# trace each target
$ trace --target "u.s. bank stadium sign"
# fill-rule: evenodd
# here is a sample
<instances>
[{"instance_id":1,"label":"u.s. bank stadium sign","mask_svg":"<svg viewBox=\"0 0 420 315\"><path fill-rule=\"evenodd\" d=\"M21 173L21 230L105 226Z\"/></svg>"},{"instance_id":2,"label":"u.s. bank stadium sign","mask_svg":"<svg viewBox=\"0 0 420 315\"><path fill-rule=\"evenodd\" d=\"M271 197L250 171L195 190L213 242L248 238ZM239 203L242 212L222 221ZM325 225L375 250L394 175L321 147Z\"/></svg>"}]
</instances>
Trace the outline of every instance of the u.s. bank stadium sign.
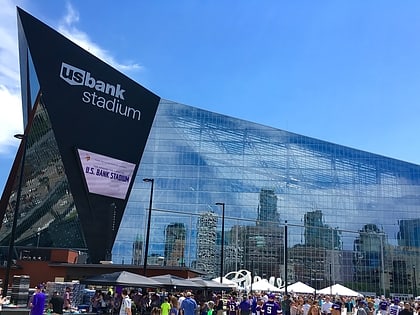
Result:
<instances>
[{"instance_id":1,"label":"u.s. bank stadium sign","mask_svg":"<svg viewBox=\"0 0 420 315\"><path fill-rule=\"evenodd\" d=\"M82 168L87 187L89 192L105 196L117 198L121 199L125 199L132 179L135 167L135 164L96 153L80 149L77 149L78 154Z\"/></svg>"},{"instance_id":2,"label":"u.s. bank stadium sign","mask_svg":"<svg viewBox=\"0 0 420 315\"><path fill-rule=\"evenodd\" d=\"M88 71L75 67L62 61L60 73L60 78L72 86L82 86L89 90L82 91L81 99L84 103L93 105L101 109L109 111L119 115L127 117L136 120L140 120L141 116L141 111L137 109L128 106L123 103L125 99L124 95L125 91L120 84L111 84L96 78Z\"/></svg>"}]
</instances>

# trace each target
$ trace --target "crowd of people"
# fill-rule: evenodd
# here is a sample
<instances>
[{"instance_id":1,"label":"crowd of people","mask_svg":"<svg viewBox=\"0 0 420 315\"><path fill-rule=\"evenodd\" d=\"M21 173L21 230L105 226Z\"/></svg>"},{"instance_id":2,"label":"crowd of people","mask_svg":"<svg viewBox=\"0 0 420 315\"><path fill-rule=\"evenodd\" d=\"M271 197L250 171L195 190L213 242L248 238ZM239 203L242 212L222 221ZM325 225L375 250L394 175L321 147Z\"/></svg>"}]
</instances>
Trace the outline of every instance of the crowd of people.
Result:
<instances>
[{"instance_id":1,"label":"crowd of people","mask_svg":"<svg viewBox=\"0 0 420 315\"><path fill-rule=\"evenodd\" d=\"M229 295L213 294L209 297L200 293L195 295L189 291L173 294L167 292L155 293L157 292L143 294L139 291L135 290L127 294L127 299L131 302L130 306L123 309L130 309L130 313L121 313L120 302L117 294L108 298L107 308L103 309L94 301L104 299L98 291L93 300L93 311L99 313L111 313L115 315L408 315L420 315L420 302L414 301L400 301L396 299L387 299L383 297L353 297L341 296L292 294L277 295L273 293L257 293L246 295L239 295L235 292Z\"/></svg>"},{"instance_id":2,"label":"crowd of people","mask_svg":"<svg viewBox=\"0 0 420 315\"><path fill-rule=\"evenodd\" d=\"M234 292L228 295L216 294L207 295L210 293L203 291L198 291L194 293L190 291L180 292L173 294L165 291L159 292L143 292L139 290L131 290L123 289L116 292L96 290L90 301L89 312L101 315L420 315L420 301L401 301L397 299L388 299L384 297L356 297L319 295L289 294L277 295L273 293L258 292L251 294L241 295ZM70 288L66 288L64 295L54 292L48 299L40 284L30 299L29 304L31 315L43 315L45 311L54 315L60 315L66 311L70 311L71 303Z\"/></svg>"}]
</instances>

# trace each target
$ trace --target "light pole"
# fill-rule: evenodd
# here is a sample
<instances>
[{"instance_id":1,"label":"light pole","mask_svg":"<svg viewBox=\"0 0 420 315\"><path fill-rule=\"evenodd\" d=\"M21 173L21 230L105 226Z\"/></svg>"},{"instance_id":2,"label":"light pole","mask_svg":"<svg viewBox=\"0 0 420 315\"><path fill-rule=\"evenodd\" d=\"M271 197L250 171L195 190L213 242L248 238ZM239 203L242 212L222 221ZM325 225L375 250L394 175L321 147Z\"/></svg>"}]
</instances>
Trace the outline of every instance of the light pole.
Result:
<instances>
[{"instance_id":1,"label":"light pole","mask_svg":"<svg viewBox=\"0 0 420 315\"><path fill-rule=\"evenodd\" d=\"M220 283L223 283L223 274L224 256L224 228L225 210L225 203L217 202L216 205L221 206L222 206L222 219L221 238L221 244L220 263Z\"/></svg>"},{"instance_id":2,"label":"light pole","mask_svg":"<svg viewBox=\"0 0 420 315\"><path fill-rule=\"evenodd\" d=\"M254 274L254 260L251 260L251 269L250 267L251 271L250 270L251 274L251 280L250 287L250 291L252 294L252 289Z\"/></svg>"},{"instance_id":3,"label":"light pole","mask_svg":"<svg viewBox=\"0 0 420 315\"><path fill-rule=\"evenodd\" d=\"M284 290L285 293L283 294L287 295L288 293L287 289L288 281L288 246L287 248L288 242L288 231L287 220L285 220L284 233L284 279L285 283Z\"/></svg>"},{"instance_id":4,"label":"light pole","mask_svg":"<svg viewBox=\"0 0 420 315\"><path fill-rule=\"evenodd\" d=\"M151 184L151 188L149 204L148 217L146 233L145 247L144 252L144 258L143 273L145 277L146 275L147 265L147 261L149 245L150 232L151 218L152 206L153 200L154 180L153 178L144 178L143 181L146 182L150 182Z\"/></svg>"},{"instance_id":5,"label":"light pole","mask_svg":"<svg viewBox=\"0 0 420 315\"><path fill-rule=\"evenodd\" d=\"M416 266L414 265L412 266L413 272L413 281L412 279L413 287L413 298L415 299L417 295L417 291L416 276Z\"/></svg>"},{"instance_id":6,"label":"light pole","mask_svg":"<svg viewBox=\"0 0 420 315\"><path fill-rule=\"evenodd\" d=\"M16 200L10 237L8 252L7 260L3 290L3 297L7 296L12 259L14 248L15 239L16 233L17 221L20 203L22 186L23 180L24 170L24 166L26 151L26 136L23 134L15 134L14 137L21 140L22 151L21 160L20 171L17 189L16 196Z\"/></svg>"},{"instance_id":7,"label":"light pole","mask_svg":"<svg viewBox=\"0 0 420 315\"><path fill-rule=\"evenodd\" d=\"M381 233L380 235L379 233L380 239L380 243L381 249L380 247L381 261L381 284L383 292L383 296L387 295L386 294L385 283L385 272L384 253L384 245L385 233Z\"/></svg>"},{"instance_id":8,"label":"light pole","mask_svg":"<svg viewBox=\"0 0 420 315\"><path fill-rule=\"evenodd\" d=\"M116 216L116 212L117 208L116 203L112 202L109 207L108 213L109 217L109 221L108 222L110 229L110 233L106 233L108 234L107 246L106 253L105 261L112 261L112 249L113 243L115 239Z\"/></svg>"}]
</instances>

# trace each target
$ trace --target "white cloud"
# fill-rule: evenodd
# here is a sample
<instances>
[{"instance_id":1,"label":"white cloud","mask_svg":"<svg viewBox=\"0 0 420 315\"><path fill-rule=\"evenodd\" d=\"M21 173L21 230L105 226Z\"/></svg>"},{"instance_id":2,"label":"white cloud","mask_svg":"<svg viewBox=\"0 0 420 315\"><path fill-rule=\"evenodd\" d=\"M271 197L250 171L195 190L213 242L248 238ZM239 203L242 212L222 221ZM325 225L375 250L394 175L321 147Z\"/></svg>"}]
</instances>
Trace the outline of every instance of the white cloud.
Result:
<instances>
[{"instance_id":1,"label":"white cloud","mask_svg":"<svg viewBox=\"0 0 420 315\"><path fill-rule=\"evenodd\" d=\"M6 0L1 2L2 8L0 11L0 155L5 156L11 156L17 149L19 142L12 138L14 134L23 132L22 116L20 94L20 83L19 74L17 32L16 10L16 6L23 7L22 0ZM130 63L126 64L118 62L110 53L93 42L86 33L80 30L75 26L79 21L79 13L73 8L71 4L67 4L66 9L66 14L61 20L56 28L64 35L73 41L77 44L121 71L126 72L140 70L143 68L136 63Z\"/></svg>"},{"instance_id":2,"label":"white cloud","mask_svg":"<svg viewBox=\"0 0 420 315\"><path fill-rule=\"evenodd\" d=\"M1 101L0 110L0 154L4 154L9 155L14 151L15 151L19 143L16 139L14 139L13 135L18 133L22 133L23 129L22 115L21 106L20 94L14 93L3 85L0 85L0 103Z\"/></svg>"},{"instance_id":3,"label":"white cloud","mask_svg":"<svg viewBox=\"0 0 420 315\"><path fill-rule=\"evenodd\" d=\"M95 43L91 40L87 34L77 29L75 25L79 20L79 15L77 11L75 11L71 4L68 3L66 6L67 14L61 21L58 27L58 31L62 34L67 37L78 45L97 57L102 60L106 62L117 69L123 72L127 72L141 70L144 68L137 63L121 63L116 60L108 51L100 47Z\"/></svg>"},{"instance_id":4,"label":"white cloud","mask_svg":"<svg viewBox=\"0 0 420 315\"><path fill-rule=\"evenodd\" d=\"M20 94L17 34L16 11L16 1L2 1L2 8L0 11L0 98L0 154L8 156L12 154L17 148L19 142L12 136L17 133L22 133L23 129Z\"/></svg>"}]
</instances>

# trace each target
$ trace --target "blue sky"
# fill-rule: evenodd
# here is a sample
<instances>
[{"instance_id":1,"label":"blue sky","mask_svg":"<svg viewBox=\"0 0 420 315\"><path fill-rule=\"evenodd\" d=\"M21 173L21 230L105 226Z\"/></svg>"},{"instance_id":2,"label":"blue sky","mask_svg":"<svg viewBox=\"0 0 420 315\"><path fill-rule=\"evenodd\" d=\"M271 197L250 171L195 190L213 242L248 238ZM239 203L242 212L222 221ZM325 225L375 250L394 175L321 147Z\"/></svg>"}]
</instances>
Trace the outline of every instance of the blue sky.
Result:
<instances>
[{"instance_id":1,"label":"blue sky","mask_svg":"<svg viewBox=\"0 0 420 315\"><path fill-rule=\"evenodd\" d=\"M415 163L420 165L419 124L420 94L420 2L407 0L399 2L382 0L315 1L311 0L293 1L226 1L222 0L206 1L179 0L175 1L136 1L110 2L90 0L57 1L53 0L35 1L3 0L0 15L0 189L3 190L18 144L13 134L22 132L16 18L16 5L24 9L163 98L339 144Z\"/></svg>"}]
</instances>

